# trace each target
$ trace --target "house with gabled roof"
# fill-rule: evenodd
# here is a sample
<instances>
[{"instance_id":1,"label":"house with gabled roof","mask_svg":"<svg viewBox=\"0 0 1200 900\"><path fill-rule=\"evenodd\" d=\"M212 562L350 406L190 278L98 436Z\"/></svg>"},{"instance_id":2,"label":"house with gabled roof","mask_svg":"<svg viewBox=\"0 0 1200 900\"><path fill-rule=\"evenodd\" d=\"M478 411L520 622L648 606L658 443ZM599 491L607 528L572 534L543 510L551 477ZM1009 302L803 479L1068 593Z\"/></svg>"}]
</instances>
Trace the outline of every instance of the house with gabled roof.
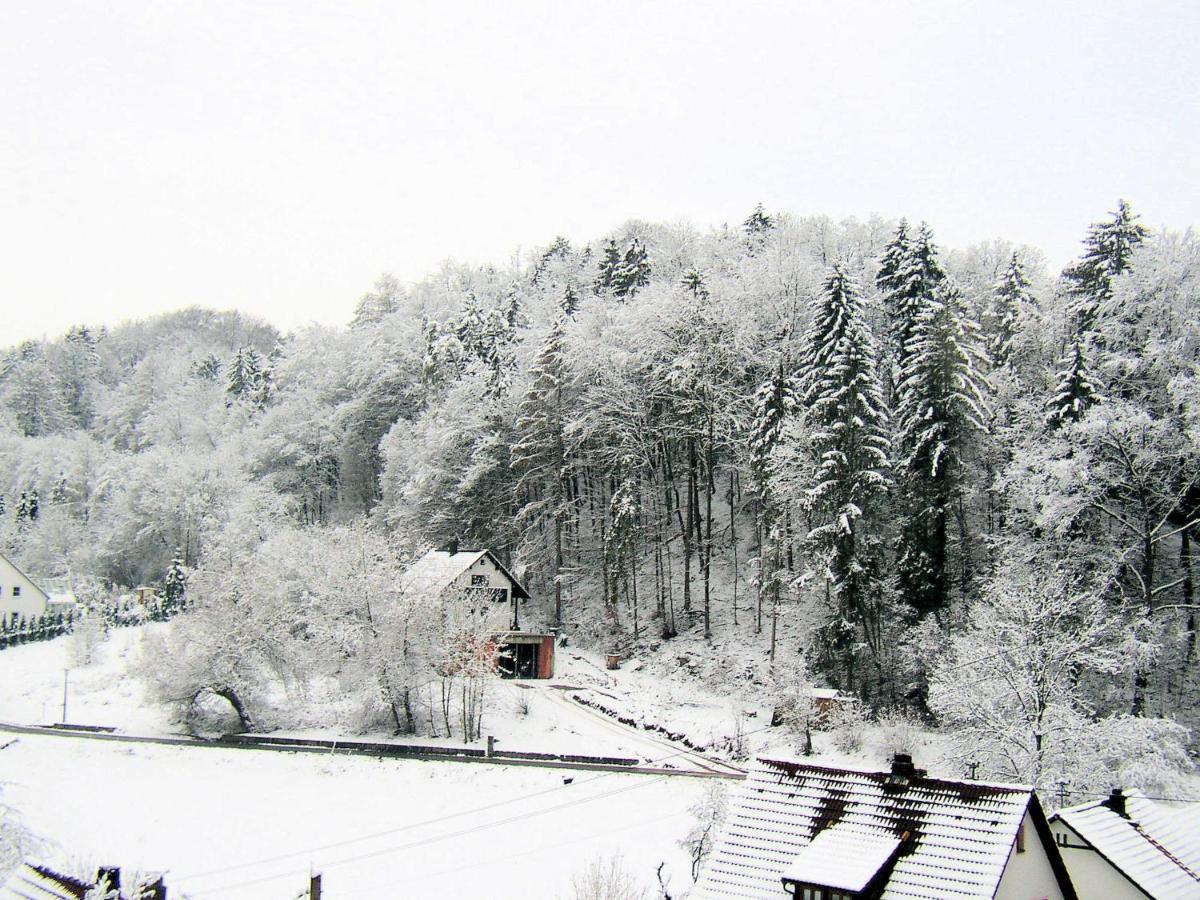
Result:
<instances>
[{"instance_id":1,"label":"house with gabled roof","mask_svg":"<svg viewBox=\"0 0 1200 900\"><path fill-rule=\"evenodd\" d=\"M758 759L731 802L730 812L691 898L753 898L757 900L964 900L1075 900L1076 896L1035 793L1027 786L929 778L901 753L887 772L828 767L788 760Z\"/></svg>"},{"instance_id":2,"label":"house with gabled roof","mask_svg":"<svg viewBox=\"0 0 1200 900\"><path fill-rule=\"evenodd\" d=\"M415 561L402 576L401 589L406 592L470 603L481 612L494 635L499 652L501 675L519 678L550 678L553 674L554 652L554 635L522 629L522 604L530 600L530 594L492 550L461 550L454 544L445 550L431 549Z\"/></svg>"},{"instance_id":3,"label":"house with gabled roof","mask_svg":"<svg viewBox=\"0 0 1200 900\"><path fill-rule=\"evenodd\" d=\"M50 605L50 599L46 592L40 587L12 561L0 552L0 615L11 620L22 617L30 621L48 613Z\"/></svg>"},{"instance_id":4,"label":"house with gabled roof","mask_svg":"<svg viewBox=\"0 0 1200 900\"><path fill-rule=\"evenodd\" d=\"M1114 789L1107 798L1061 809L1050 818L1050 826L1070 876L1082 897L1101 896L1118 900L1126 898L1165 900L1200 899L1200 813L1194 810L1175 809L1149 799L1139 790Z\"/></svg>"}]
</instances>

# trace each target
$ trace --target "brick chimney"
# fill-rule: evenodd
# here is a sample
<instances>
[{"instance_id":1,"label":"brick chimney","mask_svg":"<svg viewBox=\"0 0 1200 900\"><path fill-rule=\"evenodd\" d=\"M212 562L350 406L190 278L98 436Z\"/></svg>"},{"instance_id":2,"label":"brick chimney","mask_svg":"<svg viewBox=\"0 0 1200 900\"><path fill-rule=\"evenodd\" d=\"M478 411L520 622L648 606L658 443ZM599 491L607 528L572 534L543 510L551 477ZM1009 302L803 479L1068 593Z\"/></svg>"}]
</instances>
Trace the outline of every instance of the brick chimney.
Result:
<instances>
[{"instance_id":1,"label":"brick chimney","mask_svg":"<svg viewBox=\"0 0 1200 900\"><path fill-rule=\"evenodd\" d=\"M459 541L457 537L454 537L448 543L447 548L447 552L452 555L459 553Z\"/></svg>"}]
</instances>

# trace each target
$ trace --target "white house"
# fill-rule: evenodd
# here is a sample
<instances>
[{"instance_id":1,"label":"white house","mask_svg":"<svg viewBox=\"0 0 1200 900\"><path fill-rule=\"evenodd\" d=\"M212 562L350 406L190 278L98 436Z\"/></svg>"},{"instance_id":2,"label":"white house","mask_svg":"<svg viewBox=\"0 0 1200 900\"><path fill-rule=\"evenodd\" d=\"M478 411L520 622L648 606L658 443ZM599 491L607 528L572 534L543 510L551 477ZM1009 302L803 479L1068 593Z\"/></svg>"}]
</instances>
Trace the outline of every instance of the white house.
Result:
<instances>
[{"instance_id":1,"label":"white house","mask_svg":"<svg viewBox=\"0 0 1200 900\"><path fill-rule=\"evenodd\" d=\"M531 597L526 590L490 550L461 551L453 547L447 550L429 550L408 568L402 577L401 588L406 592L416 592L435 597L457 596L471 603L484 612L484 627L493 633L501 651L501 667L504 674L514 677L535 678L550 678L553 674L554 635L522 630L521 605Z\"/></svg>"},{"instance_id":2,"label":"white house","mask_svg":"<svg viewBox=\"0 0 1200 900\"><path fill-rule=\"evenodd\" d=\"M24 616L29 621L48 613L50 597L10 560L0 552L0 614L9 618Z\"/></svg>"},{"instance_id":3,"label":"white house","mask_svg":"<svg viewBox=\"0 0 1200 900\"><path fill-rule=\"evenodd\" d=\"M1081 897L1177 900L1200 898L1200 815L1194 811L1173 809L1153 801L1137 790L1116 790L1107 798L1060 810L1051 817L1050 826L1067 869Z\"/></svg>"},{"instance_id":4,"label":"white house","mask_svg":"<svg viewBox=\"0 0 1200 900\"><path fill-rule=\"evenodd\" d=\"M752 898L766 900L952 900L969 898L1005 900L1075 900L1076 896L1034 791L1026 786L930 779L905 755L898 755L889 772L826 767L785 760L758 759L732 800L730 813L690 898Z\"/></svg>"}]
</instances>

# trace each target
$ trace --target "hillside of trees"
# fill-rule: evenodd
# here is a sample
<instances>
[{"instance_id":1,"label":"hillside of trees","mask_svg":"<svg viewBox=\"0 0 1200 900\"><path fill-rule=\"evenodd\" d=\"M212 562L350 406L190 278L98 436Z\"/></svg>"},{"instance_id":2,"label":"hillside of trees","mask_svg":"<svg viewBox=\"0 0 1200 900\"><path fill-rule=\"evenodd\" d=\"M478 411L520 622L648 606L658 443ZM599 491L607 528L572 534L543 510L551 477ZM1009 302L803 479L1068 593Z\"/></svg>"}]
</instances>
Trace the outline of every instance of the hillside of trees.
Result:
<instances>
[{"instance_id":1,"label":"hillside of trees","mask_svg":"<svg viewBox=\"0 0 1200 900\"><path fill-rule=\"evenodd\" d=\"M35 575L68 582L82 598L164 578L176 554L192 577L197 616L209 599L292 642L312 639L283 626L296 611L249 612L257 594L308 602L330 571L370 581L366 550L390 568L429 546L491 547L504 554L572 640L593 646L666 647L682 635L755 650L768 665L802 655L814 679L854 692L874 709L906 707L951 730L984 773L1045 783L1068 773L1141 766L1144 780L1187 769L1199 694L1192 553L1200 516L1200 243L1192 233L1150 233L1125 202L1081 231L1080 257L1060 273L1048 272L1037 249L999 241L958 251L940 247L928 223L797 218L756 208L742 225L701 233L686 226L633 222L585 247L561 239L503 268L448 265L412 287L386 275L363 297L349 326L285 333L237 313L190 309L107 330L80 325L55 341L28 341L0 353L0 547ZM363 555L361 566L323 565L320 547ZM711 681L741 677L717 666L704 673Z\"/></svg>"}]
</instances>

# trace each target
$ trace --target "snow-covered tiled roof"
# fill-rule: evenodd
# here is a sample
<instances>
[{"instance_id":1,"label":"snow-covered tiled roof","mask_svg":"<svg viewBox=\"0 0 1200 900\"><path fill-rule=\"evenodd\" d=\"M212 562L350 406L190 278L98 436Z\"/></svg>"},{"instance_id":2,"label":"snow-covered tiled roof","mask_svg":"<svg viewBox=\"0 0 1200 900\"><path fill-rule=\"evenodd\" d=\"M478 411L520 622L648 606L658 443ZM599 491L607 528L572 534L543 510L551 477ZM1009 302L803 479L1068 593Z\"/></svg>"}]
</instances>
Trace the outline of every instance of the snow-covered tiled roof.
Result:
<instances>
[{"instance_id":1,"label":"snow-covered tiled roof","mask_svg":"<svg viewBox=\"0 0 1200 900\"><path fill-rule=\"evenodd\" d=\"M948 781L923 777L895 778L888 772L832 768L781 760L759 759L732 803L730 816L692 896L698 898L787 898L781 878L823 832L836 833L839 853L852 853L856 842L863 857L874 856L889 841L904 841L881 896L885 900L953 900L957 898L993 898L1033 794L1030 788L1016 785Z\"/></svg>"},{"instance_id":2,"label":"snow-covered tiled roof","mask_svg":"<svg viewBox=\"0 0 1200 900\"><path fill-rule=\"evenodd\" d=\"M401 579L401 586L405 591L436 595L450 586L455 580L483 557L488 556L498 569L506 575L512 583L514 596L520 599L528 596L525 590L489 550L479 550L454 552L435 550L429 550L406 570Z\"/></svg>"},{"instance_id":3,"label":"snow-covered tiled roof","mask_svg":"<svg viewBox=\"0 0 1200 900\"><path fill-rule=\"evenodd\" d=\"M861 892L891 860L902 842L899 837L867 834L852 828L843 829L835 825L818 833L783 872L781 877L790 881L854 892Z\"/></svg>"},{"instance_id":4,"label":"snow-covered tiled roof","mask_svg":"<svg viewBox=\"0 0 1200 900\"><path fill-rule=\"evenodd\" d=\"M1135 789L1125 791L1125 816L1111 807L1109 800L1096 801L1061 810L1052 817L1051 821L1061 820L1146 893L1160 900L1192 900L1200 896L1200 832L1192 815L1159 805Z\"/></svg>"},{"instance_id":5,"label":"snow-covered tiled roof","mask_svg":"<svg viewBox=\"0 0 1200 900\"><path fill-rule=\"evenodd\" d=\"M89 886L82 882L30 863L24 863L11 873L9 877L0 888L0 900L81 900L86 895Z\"/></svg>"}]
</instances>

